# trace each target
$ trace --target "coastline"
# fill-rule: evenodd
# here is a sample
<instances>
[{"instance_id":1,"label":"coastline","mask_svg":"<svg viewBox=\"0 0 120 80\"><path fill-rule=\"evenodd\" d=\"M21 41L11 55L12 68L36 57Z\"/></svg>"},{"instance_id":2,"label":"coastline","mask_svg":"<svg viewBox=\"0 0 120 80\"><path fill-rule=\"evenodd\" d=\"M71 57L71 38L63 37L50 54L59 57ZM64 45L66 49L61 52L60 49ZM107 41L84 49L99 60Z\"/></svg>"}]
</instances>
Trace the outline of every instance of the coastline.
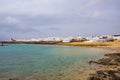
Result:
<instances>
[{"instance_id":1,"label":"coastline","mask_svg":"<svg viewBox=\"0 0 120 80\"><path fill-rule=\"evenodd\" d=\"M96 42L90 43L92 42L88 43L90 42L80 42L64 43L59 43L58 45L73 46L78 46L87 47L100 48L109 50L109 52L105 54L103 58L101 59L95 60L97 61L92 61L92 62L89 66L90 69L93 69L88 72L90 74L88 75L86 80L120 80L120 42L118 41L114 41L116 42Z\"/></svg>"},{"instance_id":2,"label":"coastline","mask_svg":"<svg viewBox=\"0 0 120 80\"><path fill-rule=\"evenodd\" d=\"M80 49L80 47L74 47L73 45L72 47L67 47L68 49L67 50L64 50L64 48L67 48L63 46L63 47L62 46L57 47L57 49L56 49L56 45L51 47L53 49L55 50L50 53L53 54L53 55L50 56L50 55L48 57L54 58L54 57L52 57L53 55L58 56L58 57L55 57L55 59L53 59L53 61L52 62L50 62L50 65L52 63L54 64L54 62L53 61L55 61L55 60L60 60L61 59L61 61L60 61L61 63L58 63L58 65L54 65L56 67L63 64L62 63L65 61L65 65L69 65L66 68L63 66L66 69L62 70L60 69L60 70L58 70L58 72L55 73L54 75L53 72L52 72L51 71L49 72L49 70L48 71L45 71L45 73L44 73L44 69L43 69L43 75L42 72L39 72L39 71L36 73L37 68L35 67L34 68L36 68L35 70L35 73L31 72L31 70L34 70L33 68L29 69L30 66L28 66L28 68L29 70L25 71L26 72L28 71L28 74L30 69L30 72L32 75L29 76L28 75L26 77L20 76L19 75L14 75L6 78L6 79L0 79L0 80L8 80L8 79L15 80L14 78L16 78L16 80L18 79L18 80L33 80L33 79L41 80L42 78L43 80L86 80L86 76L90 75L88 73L89 72L89 65L88 65L88 62L92 57L93 59L97 57L98 59L100 56L103 56L104 53L104 50L101 51L100 49L100 52L99 52L99 49L96 50L96 49L93 49L93 48L91 49L91 48L89 49L89 48L87 48L85 49L85 53L87 51L87 53L83 55L80 55L80 54L84 53L84 51L81 53L81 50L84 50L84 48L82 48ZM47 45L47 48L45 48L46 47L46 45L44 46L41 45L42 48L40 49L40 47L39 47L40 45L34 45L32 44L32 45L30 44L29 46L28 44L21 44L19 45L18 43L17 45L12 44L14 45L6 46L1 48L1 49L3 48L10 49L12 48L12 50L11 51L14 51L14 48L15 48L15 50L17 50L17 52L19 52L21 48L24 48L21 51L25 50L26 51L26 50L30 50L29 54L31 54L32 53L34 55L35 54L36 56L37 56L38 59L38 62L44 60L44 56L43 59L41 58L42 60L40 60L40 58L38 58L38 55L36 55L36 54L38 54L39 51L41 51L41 50L44 51L45 50L45 53L47 53L50 54L49 52L50 52L50 50L47 51L47 48L49 49L50 48L50 46ZM22 61L23 60L28 58L24 58L24 56L21 56L21 58L19 58L17 57L17 60L14 59L15 58L14 56L15 54L13 54L13 56L14 58L11 58L14 59L13 61L15 60L16 63L17 61L21 61L22 63L23 64L23 62L25 62L24 64L26 63L26 61ZM30 61L32 60L33 61L35 59L35 62L37 62L36 60L36 57L33 57L34 59L31 59L28 55L26 57L29 57L30 58ZM73 62L72 63L68 64L70 61L73 60ZM82 59L82 58L85 59L83 61L79 60ZM34 64L35 66L37 66L37 64L40 64L40 63ZM23 66L23 65L18 65L18 67ZM21 52L21 54L23 54L24 55L24 52ZM102 53L102 55L100 54L99 53L101 52ZM11 75L15 73L10 73ZM34 48L34 47L37 47L37 49ZM63 57L63 59L62 58L59 58L59 57ZM19 73L19 70L16 71ZM18 47L18 51L16 47ZM29 49L33 49L33 53L32 50ZM58 53L56 54L56 50ZM22 58L22 60L18 60ZM8 53L9 53L9 50L8 50ZM63 53L62 56L61 53ZM76 60L76 58L79 58ZM29 63L27 62L28 65ZM8 47L8 48L6 48L6 47ZM58 48L60 49L58 50ZM44 52L42 52L43 54ZM54 52L55 54L53 54ZM16 55L18 55L17 53ZM89 57L88 55L90 55ZM84 57L85 55L86 57ZM11 59L9 58L9 60ZM47 58L48 60L49 58ZM29 61L28 59L27 61ZM26 47L23 47L26 46ZM55 47L55 48L52 47ZM38 48L38 51L37 51ZM98 52L98 55L97 52ZM31 65L31 62L30 62ZM49 67L52 68L52 67ZM67 50L69 50L67 51ZM16 53L16 51L15 52ZM11 52L11 53L13 53ZM11 55L12 56L12 54ZM87 54L89 54L87 55ZM64 56L64 55L66 55ZM45 57L46 58L46 56ZM90 56L92 56L90 57ZM48 69L50 69L48 68ZM51 73L49 74L49 73ZM32 46L32 47L31 46ZM30 48L31 47L31 48ZM59 48L60 47L60 48ZM62 48L61 47L62 47ZM44 50L43 50L44 49ZM63 50L63 51L62 51ZM88 50L88 51L87 51ZM90 51L89 51L90 50ZM94 51L95 50L95 51ZM35 52L36 51L36 52ZM46 52L47 51L47 52ZM48 52L49 51L49 52ZM91 52L92 51L92 52ZM31 53L30 52L31 52ZM103 53L102 53L103 52ZM93 54L93 55L92 55ZM80 56L79 55L80 55ZM96 55L96 56L95 56ZM94 56L94 57L93 56ZM72 58L73 57L73 58ZM68 60L68 61L67 60ZM19 63L19 62L18 62ZM34 62L33 62L34 63ZM14 65L14 64L13 64ZM41 64L42 65L42 64ZM49 65L49 64L48 64ZM61 67L62 68L62 67ZM54 69L53 70L54 70ZM21 70L22 71L22 70ZM55 70L56 71L56 70ZM23 71L24 72L24 71ZM47 73L48 73L48 74ZM25 75L25 74L24 74ZM42 76L42 77L41 77ZM23 78L23 79L22 79Z\"/></svg>"},{"instance_id":3,"label":"coastline","mask_svg":"<svg viewBox=\"0 0 120 80\"><path fill-rule=\"evenodd\" d=\"M104 55L106 57L96 60L97 61L92 61L91 64L92 66L96 66L96 68L94 67L92 67L94 72L89 74L89 78L88 76L87 80L120 80L120 46L105 46L107 47L103 46L105 47L100 47L98 48L102 48L110 50L110 52Z\"/></svg>"},{"instance_id":4,"label":"coastline","mask_svg":"<svg viewBox=\"0 0 120 80\"><path fill-rule=\"evenodd\" d=\"M120 67L120 62L119 63L118 61L118 65L114 64L115 63L113 60L117 57L116 54L117 52L117 55L120 55L120 42L116 42L118 41L114 42L91 42L93 43L89 42L79 42L63 43L59 42L53 43L52 42L48 43L44 42L45 43L37 43L33 42L29 43L19 42L8 42L8 44L40 44L51 45L66 46L79 46L86 47L101 48L106 49L110 51L110 52L106 54L104 58L96 60L97 61L92 61L92 62L88 67L92 70L88 71L85 71L86 78L85 76L81 76L82 77L84 78L82 79L89 80L119 80L120 78L120 69L119 65ZM113 62L112 65L108 63L111 62L109 61L113 61ZM110 56L112 56L110 55L115 56L111 58ZM118 60L120 61L120 58L119 56ZM110 57L109 60L108 62L108 57ZM79 76L81 75L77 74L77 76ZM87 76L86 73L89 73Z\"/></svg>"}]
</instances>

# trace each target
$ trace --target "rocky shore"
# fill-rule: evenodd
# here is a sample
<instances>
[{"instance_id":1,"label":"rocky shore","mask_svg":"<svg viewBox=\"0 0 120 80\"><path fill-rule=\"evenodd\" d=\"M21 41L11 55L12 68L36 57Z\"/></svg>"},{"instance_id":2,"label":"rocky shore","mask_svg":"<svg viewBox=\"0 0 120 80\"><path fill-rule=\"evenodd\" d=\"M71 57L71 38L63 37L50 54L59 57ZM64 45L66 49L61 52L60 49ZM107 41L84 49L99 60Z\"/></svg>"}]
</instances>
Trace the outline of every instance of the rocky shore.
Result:
<instances>
[{"instance_id":1,"label":"rocky shore","mask_svg":"<svg viewBox=\"0 0 120 80\"><path fill-rule=\"evenodd\" d=\"M94 69L94 73L90 74L89 75L88 79L86 80L120 80L120 47L114 48L111 47L111 49L115 50L114 53L111 53L105 54L105 57L97 60L95 61L90 61L89 64L91 65L95 65L100 67L96 67L96 69Z\"/></svg>"}]
</instances>

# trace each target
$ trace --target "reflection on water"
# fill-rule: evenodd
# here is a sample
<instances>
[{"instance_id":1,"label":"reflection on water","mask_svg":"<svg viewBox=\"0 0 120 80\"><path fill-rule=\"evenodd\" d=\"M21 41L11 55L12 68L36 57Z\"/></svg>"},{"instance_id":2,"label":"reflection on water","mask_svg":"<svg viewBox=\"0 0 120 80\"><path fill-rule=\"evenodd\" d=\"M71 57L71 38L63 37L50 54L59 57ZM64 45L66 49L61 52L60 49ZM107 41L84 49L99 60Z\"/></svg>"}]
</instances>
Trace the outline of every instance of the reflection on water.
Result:
<instances>
[{"instance_id":1,"label":"reflection on water","mask_svg":"<svg viewBox=\"0 0 120 80\"><path fill-rule=\"evenodd\" d=\"M103 56L103 55L106 51L101 49L93 48L75 47L58 46L42 45L38 45L22 44L20 45L16 44L12 44L14 45L3 46L5 47L0 47L0 80L7 80L10 78L18 78L24 80L74 80L82 80L83 74L85 72L89 70L88 67L88 63L87 65L88 60L94 58L98 58L99 56Z\"/></svg>"}]
</instances>

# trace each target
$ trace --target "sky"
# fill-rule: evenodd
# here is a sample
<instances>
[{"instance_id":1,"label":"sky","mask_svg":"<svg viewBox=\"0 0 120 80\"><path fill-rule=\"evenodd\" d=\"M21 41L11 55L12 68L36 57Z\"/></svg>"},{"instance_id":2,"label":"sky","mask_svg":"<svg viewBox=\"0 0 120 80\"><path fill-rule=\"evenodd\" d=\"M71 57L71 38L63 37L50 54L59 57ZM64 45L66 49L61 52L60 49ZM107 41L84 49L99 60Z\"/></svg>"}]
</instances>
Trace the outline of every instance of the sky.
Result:
<instances>
[{"instance_id":1,"label":"sky","mask_svg":"<svg viewBox=\"0 0 120 80\"><path fill-rule=\"evenodd\" d=\"M72 37L87 36L106 35L120 34L120 0L0 0L0 40L6 40L11 38L20 39L42 38L45 37L63 37L74 36Z\"/></svg>"}]
</instances>

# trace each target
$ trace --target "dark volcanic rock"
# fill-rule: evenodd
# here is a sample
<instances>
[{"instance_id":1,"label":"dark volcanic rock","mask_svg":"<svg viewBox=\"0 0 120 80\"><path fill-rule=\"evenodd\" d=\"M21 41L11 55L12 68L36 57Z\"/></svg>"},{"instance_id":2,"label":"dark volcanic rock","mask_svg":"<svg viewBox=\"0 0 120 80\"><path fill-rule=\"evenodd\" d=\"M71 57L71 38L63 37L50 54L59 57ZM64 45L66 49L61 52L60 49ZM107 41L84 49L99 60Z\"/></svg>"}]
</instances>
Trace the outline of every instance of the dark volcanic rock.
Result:
<instances>
[{"instance_id":1,"label":"dark volcanic rock","mask_svg":"<svg viewBox=\"0 0 120 80\"><path fill-rule=\"evenodd\" d=\"M104 55L108 57L107 58L103 58L96 61L92 61L92 63L100 64L105 65L120 65L120 53L114 53L112 54L106 54Z\"/></svg>"},{"instance_id":2,"label":"dark volcanic rock","mask_svg":"<svg viewBox=\"0 0 120 80\"><path fill-rule=\"evenodd\" d=\"M86 80L100 80L100 78L95 75L97 74L90 74L89 78Z\"/></svg>"},{"instance_id":3,"label":"dark volcanic rock","mask_svg":"<svg viewBox=\"0 0 120 80\"><path fill-rule=\"evenodd\" d=\"M109 54L105 54L105 56L114 57L118 56L119 57L120 57L120 53L113 53Z\"/></svg>"},{"instance_id":4,"label":"dark volcanic rock","mask_svg":"<svg viewBox=\"0 0 120 80\"><path fill-rule=\"evenodd\" d=\"M86 80L101 80L99 78L95 77L90 77Z\"/></svg>"},{"instance_id":5,"label":"dark volcanic rock","mask_svg":"<svg viewBox=\"0 0 120 80\"><path fill-rule=\"evenodd\" d=\"M107 66L111 67L111 68L106 69L102 70L98 70L94 73L96 74L90 74L88 78L88 80L120 80L120 67L119 69L120 63L120 53L114 53L112 54L105 54L106 58L103 58L96 61L92 61L92 63L99 64L100 65ZM113 68L111 66L115 66L115 68ZM110 69L112 68L113 69L112 70Z\"/></svg>"}]
</instances>

